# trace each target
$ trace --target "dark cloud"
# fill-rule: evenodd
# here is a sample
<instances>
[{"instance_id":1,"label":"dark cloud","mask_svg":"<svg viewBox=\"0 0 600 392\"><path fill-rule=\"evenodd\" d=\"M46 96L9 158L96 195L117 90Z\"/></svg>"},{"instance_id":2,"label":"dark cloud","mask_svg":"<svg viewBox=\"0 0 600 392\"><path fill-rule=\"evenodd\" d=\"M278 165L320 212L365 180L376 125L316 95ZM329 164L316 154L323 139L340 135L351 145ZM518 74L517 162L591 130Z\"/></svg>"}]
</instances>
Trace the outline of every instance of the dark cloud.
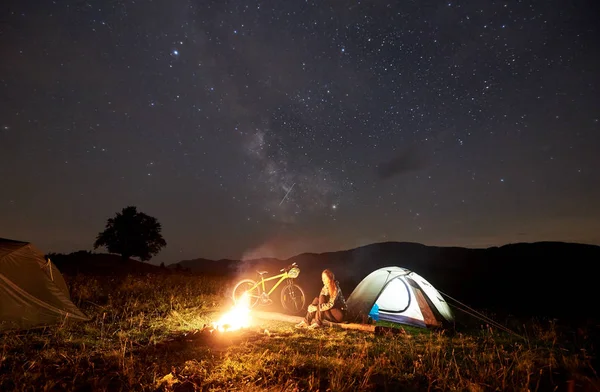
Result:
<instances>
[{"instance_id":1,"label":"dark cloud","mask_svg":"<svg viewBox=\"0 0 600 392\"><path fill-rule=\"evenodd\" d=\"M424 168L426 165L426 158L423 152L413 148L408 148L399 152L390 159L378 165L376 172L380 179L385 180L411 171L415 171Z\"/></svg>"}]
</instances>

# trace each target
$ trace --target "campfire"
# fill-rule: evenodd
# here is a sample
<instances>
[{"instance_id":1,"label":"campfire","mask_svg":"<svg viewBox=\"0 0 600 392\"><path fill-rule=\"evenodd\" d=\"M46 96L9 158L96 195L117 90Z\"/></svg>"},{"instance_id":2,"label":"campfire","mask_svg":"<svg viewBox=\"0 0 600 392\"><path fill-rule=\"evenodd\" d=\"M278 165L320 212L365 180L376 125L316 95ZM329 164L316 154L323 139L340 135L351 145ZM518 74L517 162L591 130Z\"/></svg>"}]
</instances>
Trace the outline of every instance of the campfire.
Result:
<instances>
[{"instance_id":1,"label":"campfire","mask_svg":"<svg viewBox=\"0 0 600 392\"><path fill-rule=\"evenodd\" d=\"M212 328L221 332L238 330L250 326L251 319L250 314L251 309L249 305L251 300L249 298L245 293L233 308L222 316L218 321L213 323Z\"/></svg>"}]
</instances>

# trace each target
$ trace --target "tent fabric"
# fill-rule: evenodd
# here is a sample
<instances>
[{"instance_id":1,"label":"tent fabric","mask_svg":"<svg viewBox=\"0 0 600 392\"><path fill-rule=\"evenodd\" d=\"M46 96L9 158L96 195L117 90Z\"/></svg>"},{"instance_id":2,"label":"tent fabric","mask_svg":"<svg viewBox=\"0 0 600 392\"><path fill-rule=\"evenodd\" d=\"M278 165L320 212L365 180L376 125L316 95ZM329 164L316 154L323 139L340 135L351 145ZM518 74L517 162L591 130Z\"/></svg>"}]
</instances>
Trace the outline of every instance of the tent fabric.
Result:
<instances>
[{"instance_id":1,"label":"tent fabric","mask_svg":"<svg viewBox=\"0 0 600 392\"><path fill-rule=\"evenodd\" d=\"M4 239L0 239L0 331L12 329L25 329L48 324L61 323L68 319L85 320L90 320L71 300L65 280L59 270L50 260L46 260L43 254L30 243Z\"/></svg>"},{"instance_id":2,"label":"tent fabric","mask_svg":"<svg viewBox=\"0 0 600 392\"><path fill-rule=\"evenodd\" d=\"M348 313L352 319L365 320L376 304L378 308L378 316L379 320L411 325L421 327L439 327L454 320L453 314L447 303L436 289L422 277L416 273L404 268L392 266L381 268L371 273L358 284L347 300Z\"/></svg>"}]
</instances>

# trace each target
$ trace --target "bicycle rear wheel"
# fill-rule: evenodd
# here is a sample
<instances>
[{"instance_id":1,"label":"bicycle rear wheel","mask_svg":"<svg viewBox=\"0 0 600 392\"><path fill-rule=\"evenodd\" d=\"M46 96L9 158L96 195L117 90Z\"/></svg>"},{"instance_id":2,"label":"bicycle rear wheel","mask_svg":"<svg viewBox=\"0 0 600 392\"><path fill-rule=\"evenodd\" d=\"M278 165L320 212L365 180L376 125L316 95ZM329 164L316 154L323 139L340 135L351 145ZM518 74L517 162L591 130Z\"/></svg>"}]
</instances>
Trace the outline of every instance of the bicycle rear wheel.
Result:
<instances>
[{"instance_id":1,"label":"bicycle rear wheel","mask_svg":"<svg viewBox=\"0 0 600 392\"><path fill-rule=\"evenodd\" d=\"M247 293L249 301L250 308L253 308L257 304L260 297L260 290L255 281L249 279L245 279L238 282L234 287L232 293L232 298L235 304L238 304L242 296Z\"/></svg>"},{"instance_id":2,"label":"bicycle rear wheel","mask_svg":"<svg viewBox=\"0 0 600 392\"><path fill-rule=\"evenodd\" d=\"M289 312L293 314L299 314L305 310L305 295L301 287L295 284L290 284L282 288L281 295L281 302L284 309Z\"/></svg>"}]
</instances>

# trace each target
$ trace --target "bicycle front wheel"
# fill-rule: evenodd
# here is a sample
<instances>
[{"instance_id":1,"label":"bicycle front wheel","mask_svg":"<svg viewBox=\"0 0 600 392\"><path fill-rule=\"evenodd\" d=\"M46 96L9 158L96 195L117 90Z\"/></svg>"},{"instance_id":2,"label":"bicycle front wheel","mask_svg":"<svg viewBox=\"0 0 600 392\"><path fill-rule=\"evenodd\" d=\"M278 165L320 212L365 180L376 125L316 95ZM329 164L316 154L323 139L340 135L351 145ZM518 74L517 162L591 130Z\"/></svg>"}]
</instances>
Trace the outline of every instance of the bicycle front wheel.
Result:
<instances>
[{"instance_id":1,"label":"bicycle front wheel","mask_svg":"<svg viewBox=\"0 0 600 392\"><path fill-rule=\"evenodd\" d=\"M295 284L289 284L282 289L281 294L281 302L284 309L289 312L293 314L297 314L303 312L305 309L305 295L301 287Z\"/></svg>"},{"instance_id":2,"label":"bicycle front wheel","mask_svg":"<svg viewBox=\"0 0 600 392\"><path fill-rule=\"evenodd\" d=\"M244 294L248 294L250 308L253 308L257 304L260 297L260 290L256 282L250 279L245 279L238 282L234 287L232 293L232 298L235 304L238 304L241 298Z\"/></svg>"}]
</instances>

